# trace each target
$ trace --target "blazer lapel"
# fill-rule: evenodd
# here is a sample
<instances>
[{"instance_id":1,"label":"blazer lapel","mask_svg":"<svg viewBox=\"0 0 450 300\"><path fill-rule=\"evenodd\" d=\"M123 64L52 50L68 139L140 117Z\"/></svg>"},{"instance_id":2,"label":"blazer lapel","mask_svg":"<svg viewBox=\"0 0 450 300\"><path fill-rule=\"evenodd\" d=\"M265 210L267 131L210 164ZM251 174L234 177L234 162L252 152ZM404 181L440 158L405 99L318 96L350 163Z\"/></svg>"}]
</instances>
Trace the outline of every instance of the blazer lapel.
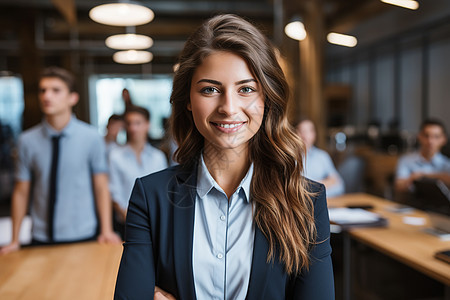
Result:
<instances>
[{"instance_id":1,"label":"blazer lapel","mask_svg":"<svg viewBox=\"0 0 450 300\"><path fill-rule=\"evenodd\" d=\"M174 248L174 261L176 274L177 284L180 293L179 297L182 299L196 299L195 292L192 263L193 239L193 234L196 192L196 168L193 168L193 171L183 171L176 176L176 182L173 190L174 222L173 242Z\"/></svg>"},{"instance_id":2,"label":"blazer lapel","mask_svg":"<svg viewBox=\"0 0 450 300\"><path fill-rule=\"evenodd\" d=\"M266 238L260 229L255 225L255 236L253 254L251 272L250 276L250 280L246 300L259 300L264 298L264 290L265 288L270 266L271 262L267 263L267 256L269 248L268 242Z\"/></svg>"}]
</instances>

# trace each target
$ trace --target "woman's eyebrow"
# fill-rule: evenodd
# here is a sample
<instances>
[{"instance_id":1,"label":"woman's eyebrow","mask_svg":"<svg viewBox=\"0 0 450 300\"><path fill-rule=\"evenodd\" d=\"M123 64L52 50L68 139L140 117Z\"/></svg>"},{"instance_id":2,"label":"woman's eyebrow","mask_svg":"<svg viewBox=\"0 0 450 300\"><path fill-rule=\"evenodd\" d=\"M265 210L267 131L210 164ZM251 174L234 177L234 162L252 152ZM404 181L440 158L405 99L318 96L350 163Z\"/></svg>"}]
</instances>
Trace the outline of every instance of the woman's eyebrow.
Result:
<instances>
[{"instance_id":1,"label":"woman's eyebrow","mask_svg":"<svg viewBox=\"0 0 450 300\"><path fill-rule=\"evenodd\" d=\"M202 79L198 81L197 84L203 82L209 83L217 85L220 85L221 87L222 83L220 82L215 80L209 79Z\"/></svg>"},{"instance_id":2,"label":"woman's eyebrow","mask_svg":"<svg viewBox=\"0 0 450 300\"><path fill-rule=\"evenodd\" d=\"M222 86L223 84L220 82L215 80L209 79L202 79L198 81L197 84L203 82L209 83ZM257 83L257 81L255 79L251 78L247 79L246 79L235 82L235 85L245 84L246 83L253 82Z\"/></svg>"},{"instance_id":3,"label":"woman's eyebrow","mask_svg":"<svg viewBox=\"0 0 450 300\"><path fill-rule=\"evenodd\" d=\"M245 84L246 83L253 82L257 83L257 80L256 80L252 78L248 79L246 79L236 82L235 81L235 85Z\"/></svg>"}]
</instances>

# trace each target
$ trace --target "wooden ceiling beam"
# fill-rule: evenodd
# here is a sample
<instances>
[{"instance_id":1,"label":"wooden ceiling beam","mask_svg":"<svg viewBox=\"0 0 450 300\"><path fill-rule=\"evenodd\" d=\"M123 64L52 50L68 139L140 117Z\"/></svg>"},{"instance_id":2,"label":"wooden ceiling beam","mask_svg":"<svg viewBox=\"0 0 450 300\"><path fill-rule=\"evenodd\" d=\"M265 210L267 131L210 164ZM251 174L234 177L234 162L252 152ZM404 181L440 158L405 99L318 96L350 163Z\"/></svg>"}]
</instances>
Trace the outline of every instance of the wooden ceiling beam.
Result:
<instances>
[{"instance_id":1,"label":"wooden ceiling beam","mask_svg":"<svg viewBox=\"0 0 450 300\"><path fill-rule=\"evenodd\" d=\"M139 26L136 27L136 33L149 35L153 38L160 38L169 39L172 37L183 37L185 38L201 25L201 20L197 21L191 21L181 20L177 21L163 20L156 20L148 24ZM88 20L80 20L77 25L78 34L80 39L84 37L97 38L101 39L113 34L117 34L126 33L126 28L124 27L102 25ZM53 20L51 27L46 29L48 35L64 36L70 34L70 26L65 22L61 20Z\"/></svg>"},{"instance_id":2,"label":"wooden ceiling beam","mask_svg":"<svg viewBox=\"0 0 450 300\"><path fill-rule=\"evenodd\" d=\"M161 38L167 40L167 39L178 38L185 39L193 33L201 24L203 20L201 19L179 19L172 18L168 19L160 19L144 25L136 26L136 33L148 35L155 39ZM125 27L113 26L109 26L96 23L90 20L79 19L77 26L78 35L81 40L85 36L92 38L105 38L110 35L115 34L125 33L126 31ZM46 30L47 34L60 36L69 35L71 29L69 25L61 19L53 19L51 23L51 27L47 27ZM263 26L270 32L272 24L271 22L259 23Z\"/></svg>"},{"instance_id":3,"label":"wooden ceiling beam","mask_svg":"<svg viewBox=\"0 0 450 300\"><path fill-rule=\"evenodd\" d=\"M72 26L75 26L77 23L77 15L76 11L77 11L75 4L75 0L52 0L53 5L55 6L64 17L68 23Z\"/></svg>"},{"instance_id":4,"label":"wooden ceiling beam","mask_svg":"<svg viewBox=\"0 0 450 300\"><path fill-rule=\"evenodd\" d=\"M273 5L271 0L220 0L216 1L202 0L142 0L136 2L148 7L155 12L156 18L159 14L176 16L199 15L204 15L209 16L213 13L234 13L252 17L273 16ZM31 8L32 7L44 9L51 8L49 0L2 0L0 5L7 3L14 6ZM76 0L76 6L79 11L89 10L95 6L108 3L108 1L102 0ZM66 4L75 0L51 0L62 3L64 7Z\"/></svg>"},{"instance_id":5,"label":"wooden ceiling beam","mask_svg":"<svg viewBox=\"0 0 450 300\"><path fill-rule=\"evenodd\" d=\"M384 5L381 1L377 0L370 0L366 1L357 8L351 9L346 12L342 11L337 11L336 14L330 15L327 19L327 26L329 31L344 33L349 32L359 24L363 21L367 20L389 9L389 5Z\"/></svg>"}]
</instances>

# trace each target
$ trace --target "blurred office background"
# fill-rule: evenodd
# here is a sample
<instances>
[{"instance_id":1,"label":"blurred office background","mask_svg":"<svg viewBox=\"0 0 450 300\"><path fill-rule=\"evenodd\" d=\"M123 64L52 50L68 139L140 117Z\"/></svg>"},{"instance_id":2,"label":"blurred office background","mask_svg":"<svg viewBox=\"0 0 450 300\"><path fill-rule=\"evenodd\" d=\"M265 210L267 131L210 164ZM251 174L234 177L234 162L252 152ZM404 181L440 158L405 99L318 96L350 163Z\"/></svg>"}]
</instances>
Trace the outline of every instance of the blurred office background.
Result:
<instances>
[{"instance_id":1,"label":"blurred office background","mask_svg":"<svg viewBox=\"0 0 450 300\"><path fill-rule=\"evenodd\" d=\"M42 119L37 100L37 78L44 67L55 65L64 67L77 75L81 99L74 111L79 118L96 126L100 133L104 133L107 120L112 113L123 113L122 89L129 89L133 103L147 107L152 114L151 139L158 142L164 135L164 121L170 114L169 100L172 78L178 55L187 37L206 19L218 13L234 13L249 19L265 32L277 47L292 90L292 99L289 114L292 121L300 115L311 118L317 125L319 146L329 152L345 182L347 192L362 192L393 199L393 178L398 156L416 148L416 134L423 119L430 117L440 118L450 130L450 0L430 0L418 1L418 9L408 9L374 0L183 0L134 1L153 10L155 17L150 23L134 26L113 26L97 23L88 16L93 7L114 1L84 0L0 0L0 215L9 215L9 205L12 189L16 139L21 132L38 123ZM105 46L105 39L111 35L133 32L151 37L154 44L148 49L152 54L152 61L140 64L120 64L113 60L114 50ZM287 37L284 27L294 19L304 24L307 36L301 41ZM326 38L331 32L349 35L357 39L357 44L351 47L333 44ZM448 147L442 151L448 154Z\"/></svg>"},{"instance_id":2,"label":"blurred office background","mask_svg":"<svg viewBox=\"0 0 450 300\"><path fill-rule=\"evenodd\" d=\"M178 54L188 36L204 20L217 13L235 13L247 18L259 26L279 49L292 89L291 118L302 115L314 120L318 128L319 146L329 151L339 169L345 174L350 165L364 172L364 177L348 174L347 191L366 191L390 197L389 185L397 155L415 147L415 135L422 120L428 117L440 118L449 127L448 79L450 75L450 2L443 0L420 1L418 9L412 10L373 0L344 1L332 0L303 0L189 1L138 1L143 5L152 9L156 17L149 23L132 27L103 25L89 18L89 12L94 6L111 2L80 0L63 1L55 0L0 0L0 119L2 126L2 180L7 180L3 170L11 168L10 157L16 135L40 121L36 90L39 73L45 66L56 65L69 69L77 75L81 100L75 110L78 117L96 126L103 134L108 116L124 109L120 92L126 87L136 104L146 106L152 113L151 139L160 139L164 134L163 121L170 113L169 97L172 77ZM134 32L152 37L153 45L148 49L153 55L151 62L142 64L118 64L113 61L114 50L105 46L105 39L111 35ZM302 20L307 32L306 40L299 41L289 38L284 31L284 26L296 18ZM329 32L348 34L358 39L355 47L349 47L332 44L326 40ZM9 190L2 187L2 202L7 201ZM367 169L379 174L369 174Z\"/></svg>"}]
</instances>

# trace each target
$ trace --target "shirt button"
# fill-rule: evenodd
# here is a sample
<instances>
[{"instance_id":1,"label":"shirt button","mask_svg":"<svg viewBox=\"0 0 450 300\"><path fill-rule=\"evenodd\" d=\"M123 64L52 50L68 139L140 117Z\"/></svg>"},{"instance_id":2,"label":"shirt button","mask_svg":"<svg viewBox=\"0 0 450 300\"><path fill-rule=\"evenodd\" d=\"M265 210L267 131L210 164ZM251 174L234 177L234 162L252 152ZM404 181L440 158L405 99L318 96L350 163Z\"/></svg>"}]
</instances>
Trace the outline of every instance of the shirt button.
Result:
<instances>
[{"instance_id":1,"label":"shirt button","mask_svg":"<svg viewBox=\"0 0 450 300\"><path fill-rule=\"evenodd\" d=\"M223 215L221 215L220 218L220 220L225 221L226 219L227 218Z\"/></svg>"},{"instance_id":2,"label":"shirt button","mask_svg":"<svg viewBox=\"0 0 450 300\"><path fill-rule=\"evenodd\" d=\"M222 259L223 258L223 254L219 253L218 255L217 253L217 258Z\"/></svg>"}]
</instances>

